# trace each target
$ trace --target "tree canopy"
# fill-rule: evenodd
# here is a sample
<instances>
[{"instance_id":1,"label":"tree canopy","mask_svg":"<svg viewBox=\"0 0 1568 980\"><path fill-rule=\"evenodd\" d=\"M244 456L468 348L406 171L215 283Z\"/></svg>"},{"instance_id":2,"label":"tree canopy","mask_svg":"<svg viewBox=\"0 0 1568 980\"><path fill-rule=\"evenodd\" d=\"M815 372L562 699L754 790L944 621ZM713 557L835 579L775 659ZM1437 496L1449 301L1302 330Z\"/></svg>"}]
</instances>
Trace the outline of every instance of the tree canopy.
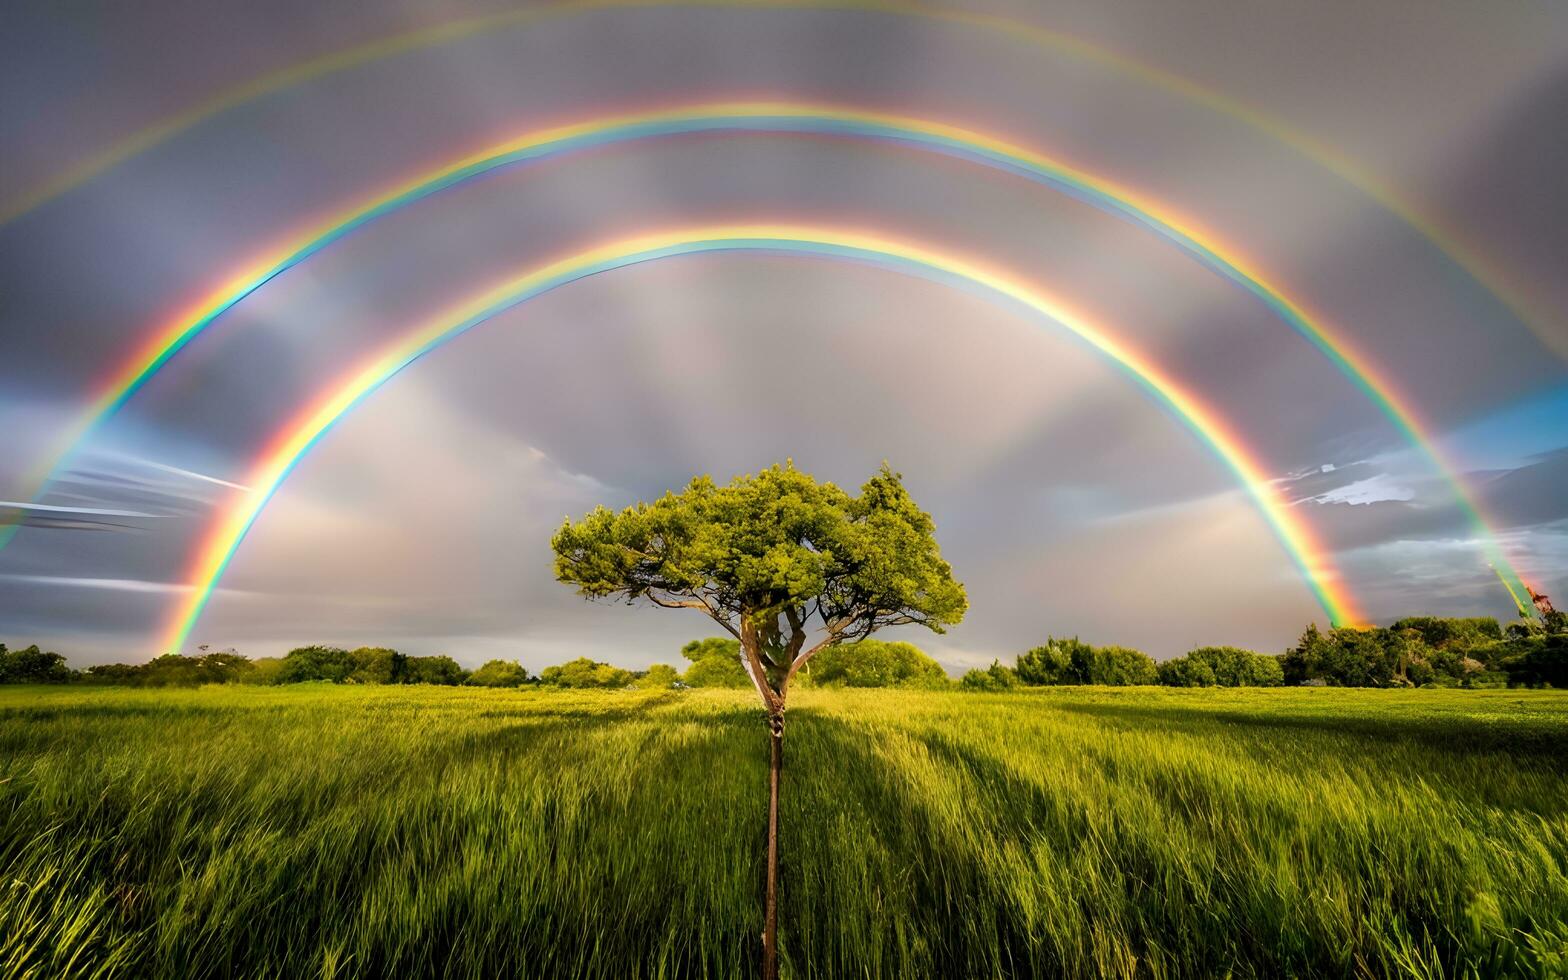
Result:
<instances>
[{"instance_id":1,"label":"tree canopy","mask_svg":"<svg viewBox=\"0 0 1568 980\"><path fill-rule=\"evenodd\" d=\"M588 597L645 601L668 608L689 608L705 613L739 641L744 666L771 713L782 713L784 692L792 675L817 652L894 625L921 625L940 633L963 617L968 599L937 548L932 519L909 497L900 477L885 465L853 496L831 483L820 483L788 462L719 486L708 476L694 478L683 491L616 511L600 506L576 522L566 521L553 539L556 577Z\"/></svg>"},{"instance_id":2,"label":"tree canopy","mask_svg":"<svg viewBox=\"0 0 1568 980\"><path fill-rule=\"evenodd\" d=\"M8 651L4 644L0 644L0 683L14 684L62 683L72 680L76 674L67 665L64 656L53 652L44 652L36 645Z\"/></svg>"}]
</instances>

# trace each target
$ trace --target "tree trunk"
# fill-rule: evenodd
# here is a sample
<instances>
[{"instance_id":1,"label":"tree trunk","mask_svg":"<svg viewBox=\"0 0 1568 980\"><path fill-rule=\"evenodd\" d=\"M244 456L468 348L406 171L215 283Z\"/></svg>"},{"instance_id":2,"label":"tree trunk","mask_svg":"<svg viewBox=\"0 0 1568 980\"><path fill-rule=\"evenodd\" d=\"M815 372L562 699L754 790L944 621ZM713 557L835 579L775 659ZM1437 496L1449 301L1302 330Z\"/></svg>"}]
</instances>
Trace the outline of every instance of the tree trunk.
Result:
<instances>
[{"instance_id":1,"label":"tree trunk","mask_svg":"<svg viewBox=\"0 0 1568 980\"><path fill-rule=\"evenodd\" d=\"M770 712L769 719L771 750L766 883L765 894L765 923L763 937L763 951L762 980L778 980L777 925L778 889L778 817L784 719L782 711Z\"/></svg>"}]
</instances>

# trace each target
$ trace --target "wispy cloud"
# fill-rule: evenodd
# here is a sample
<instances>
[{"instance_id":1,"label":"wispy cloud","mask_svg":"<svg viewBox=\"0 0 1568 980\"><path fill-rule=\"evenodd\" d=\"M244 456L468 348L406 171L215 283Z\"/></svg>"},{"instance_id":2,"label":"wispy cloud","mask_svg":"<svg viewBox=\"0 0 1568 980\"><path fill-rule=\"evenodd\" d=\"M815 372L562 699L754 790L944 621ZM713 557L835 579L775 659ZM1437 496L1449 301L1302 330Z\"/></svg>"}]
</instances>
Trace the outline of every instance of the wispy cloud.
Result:
<instances>
[{"instance_id":1,"label":"wispy cloud","mask_svg":"<svg viewBox=\"0 0 1568 980\"><path fill-rule=\"evenodd\" d=\"M127 453L105 451L98 454L105 458L133 464L157 471L240 491L248 492L251 487L217 477Z\"/></svg>"},{"instance_id":2,"label":"wispy cloud","mask_svg":"<svg viewBox=\"0 0 1568 980\"><path fill-rule=\"evenodd\" d=\"M0 501L0 510L17 510L28 513L89 515L96 516L138 517L142 518L156 516L143 512L106 508L82 507L11 501Z\"/></svg>"},{"instance_id":3,"label":"wispy cloud","mask_svg":"<svg viewBox=\"0 0 1568 980\"><path fill-rule=\"evenodd\" d=\"M22 584L67 588L77 588L137 593L176 594L190 591L191 585L130 579L16 574L0 574L0 581Z\"/></svg>"}]
</instances>

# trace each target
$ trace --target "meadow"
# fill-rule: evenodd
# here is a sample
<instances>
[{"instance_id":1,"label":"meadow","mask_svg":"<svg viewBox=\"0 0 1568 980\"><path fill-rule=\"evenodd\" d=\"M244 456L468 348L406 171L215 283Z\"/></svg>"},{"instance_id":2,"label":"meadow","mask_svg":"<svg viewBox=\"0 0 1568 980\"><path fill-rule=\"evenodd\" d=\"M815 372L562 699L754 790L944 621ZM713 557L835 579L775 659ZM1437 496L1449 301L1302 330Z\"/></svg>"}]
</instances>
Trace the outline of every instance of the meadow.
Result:
<instances>
[{"instance_id":1,"label":"meadow","mask_svg":"<svg viewBox=\"0 0 1568 980\"><path fill-rule=\"evenodd\" d=\"M1568 691L1048 688L1009 693L799 690L790 705L783 807L782 967L788 977L1041 976L1537 976L1568 971ZM726 977L756 972L768 741L753 691L569 691L309 685L162 690L69 687L0 689L0 974L9 977L449 976Z\"/></svg>"}]
</instances>

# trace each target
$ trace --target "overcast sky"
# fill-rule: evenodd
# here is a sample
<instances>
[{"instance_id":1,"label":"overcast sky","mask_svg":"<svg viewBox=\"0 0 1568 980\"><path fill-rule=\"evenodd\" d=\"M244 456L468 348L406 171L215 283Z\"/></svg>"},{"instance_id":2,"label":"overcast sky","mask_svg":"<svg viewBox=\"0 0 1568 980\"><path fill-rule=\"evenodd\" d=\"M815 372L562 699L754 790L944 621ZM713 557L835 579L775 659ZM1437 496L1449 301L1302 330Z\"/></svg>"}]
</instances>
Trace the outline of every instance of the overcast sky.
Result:
<instances>
[{"instance_id":1,"label":"overcast sky","mask_svg":"<svg viewBox=\"0 0 1568 980\"><path fill-rule=\"evenodd\" d=\"M1568 593L1568 129L1568 18L1559 4L1096 2L951 6L1058 32L1249 105L1260 128L1108 63L957 21L838 10L652 7L581 12L429 45L311 79L203 119L0 227L0 499L24 525L0 555L0 642L54 647L77 663L148 658L184 584L194 548L246 483L261 447L349 368L440 310L543 262L593 244L671 226L754 220L869 229L981 258L1092 314L1220 412L1328 548L1349 592L1375 622L1415 613L1508 615L1512 609L1450 487L1363 393L1257 299L1150 233L1034 183L905 148L810 136L728 135L640 141L511 169L446 192L368 226L264 286L200 335L84 444L47 495L32 503L29 476L113 371L175 315L306 227L409 176L542 126L666 105L759 98L821 102L927 117L1002 136L1124 186L1221 238L1355 346L1401 390L1464 476L1513 562L1541 590ZM358 407L305 458L254 526L190 640L261 657L315 641L543 665L584 654L633 666L677 659L681 641L713 632L696 614L587 603L551 579L548 537L565 516L653 497L701 472L723 479L790 457L818 477L857 487L885 458L904 475L972 599L968 619L944 637L907 634L956 671L1064 634L1171 656L1203 642L1279 651L1324 612L1236 478L1180 421L1066 331L979 296L868 266L773 254L674 258L594 277L523 304L421 360ZM274 71L384 36L503 9L486 3L388 4L97 3L15 0L0 41L0 210L115 142ZM1456 232L1461 247L1505 274L1501 300L1380 200L1275 137L1299 132Z\"/></svg>"}]
</instances>

